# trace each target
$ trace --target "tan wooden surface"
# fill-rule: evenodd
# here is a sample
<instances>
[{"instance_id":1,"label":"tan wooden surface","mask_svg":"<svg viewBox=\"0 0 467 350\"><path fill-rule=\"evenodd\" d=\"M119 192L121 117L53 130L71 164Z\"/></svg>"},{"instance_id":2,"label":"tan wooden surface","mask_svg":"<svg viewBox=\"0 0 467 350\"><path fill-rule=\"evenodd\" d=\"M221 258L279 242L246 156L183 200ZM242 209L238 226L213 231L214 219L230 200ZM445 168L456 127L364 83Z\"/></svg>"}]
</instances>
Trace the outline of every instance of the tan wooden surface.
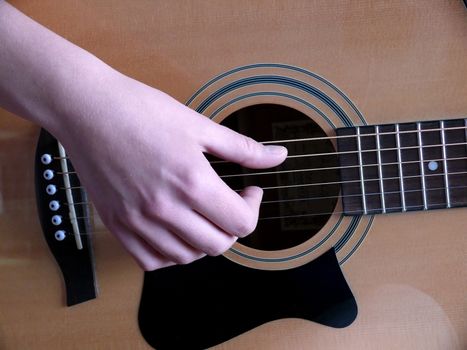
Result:
<instances>
[{"instance_id":1,"label":"tan wooden surface","mask_svg":"<svg viewBox=\"0 0 467 350\"><path fill-rule=\"evenodd\" d=\"M302 67L319 74L335 84L350 97L370 123L424 120L467 116L467 11L461 1L206 1L41 0L21 1L10 1L36 20L98 56L118 70L185 101L210 78L235 67L260 62L279 62ZM280 320L262 326L219 346L222 349L467 349L467 261L466 208L425 213L399 214L376 217L370 232L356 253L342 267L359 304L359 317L349 328L337 330L301 320ZM108 232L94 236L97 272L101 294L96 300L70 308L64 306L63 288L59 273L41 235L35 205L33 182L33 154L39 128L0 110L0 349L148 349L139 332L136 319L143 274Z\"/></svg>"}]
</instances>

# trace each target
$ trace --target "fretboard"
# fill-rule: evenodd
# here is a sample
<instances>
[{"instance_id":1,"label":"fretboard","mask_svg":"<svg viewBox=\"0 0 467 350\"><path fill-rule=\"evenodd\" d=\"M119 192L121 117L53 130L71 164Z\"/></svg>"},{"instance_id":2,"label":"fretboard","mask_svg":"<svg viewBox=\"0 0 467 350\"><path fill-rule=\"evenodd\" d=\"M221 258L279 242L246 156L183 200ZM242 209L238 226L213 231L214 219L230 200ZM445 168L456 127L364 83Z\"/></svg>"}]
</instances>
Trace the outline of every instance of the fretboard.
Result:
<instances>
[{"instance_id":1,"label":"fretboard","mask_svg":"<svg viewBox=\"0 0 467 350\"><path fill-rule=\"evenodd\" d=\"M341 167L342 194L344 213L348 215L373 214L419 210L441 209L467 206L467 119L369 126L351 127L337 129L339 159Z\"/></svg>"}]
</instances>

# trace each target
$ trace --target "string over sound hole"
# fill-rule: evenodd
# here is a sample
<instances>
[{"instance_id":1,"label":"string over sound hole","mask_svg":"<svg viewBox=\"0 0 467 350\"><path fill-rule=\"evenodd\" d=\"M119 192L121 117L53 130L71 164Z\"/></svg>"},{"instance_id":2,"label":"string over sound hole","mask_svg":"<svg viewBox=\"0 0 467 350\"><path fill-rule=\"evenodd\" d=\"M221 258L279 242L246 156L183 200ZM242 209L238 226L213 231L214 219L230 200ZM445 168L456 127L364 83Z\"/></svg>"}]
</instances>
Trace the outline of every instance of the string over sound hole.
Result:
<instances>
[{"instance_id":1,"label":"string over sound hole","mask_svg":"<svg viewBox=\"0 0 467 350\"><path fill-rule=\"evenodd\" d=\"M269 251L286 249L299 245L312 237L325 225L335 208L339 192L339 177L337 156L333 145L319 126L305 114L286 106L271 104L260 104L246 107L237 111L225 118L222 124L259 141L274 141L288 148L288 159L278 167L267 169L247 169L232 163L214 162L213 167L227 184L235 190L240 190L247 186L255 185L264 188L264 193L258 225L254 233L238 242L252 248ZM317 140L313 138L325 138Z\"/></svg>"}]
</instances>

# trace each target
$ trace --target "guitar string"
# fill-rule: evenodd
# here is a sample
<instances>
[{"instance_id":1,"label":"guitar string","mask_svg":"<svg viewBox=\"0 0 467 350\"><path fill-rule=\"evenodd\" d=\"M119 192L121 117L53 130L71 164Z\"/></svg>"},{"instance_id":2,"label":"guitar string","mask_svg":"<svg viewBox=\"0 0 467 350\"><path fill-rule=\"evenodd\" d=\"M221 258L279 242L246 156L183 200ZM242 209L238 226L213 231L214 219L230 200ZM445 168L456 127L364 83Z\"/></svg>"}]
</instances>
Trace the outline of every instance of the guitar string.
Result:
<instances>
[{"instance_id":1,"label":"guitar string","mask_svg":"<svg viewBox=\"0 0 467 350\"><path fill-rule=\"evenodd\" d=\"M375 166L379 166L381 163L372 163L370 164L358 165L354 165L333 167L311 168L284 170L264 172L252 173L237 174L219 175L220 178L245 177L250 176L268 175L288 173L305 172L309 172L329 170L336 170L352 168L368 167ZM412 161L402 161L400 165L405 165L415 163L420 163L420 160L414 160ZM429 163L433 161L444 161L445 158L436 158L422 161L425 163ZM57 174L62 175L68 174L69 175L77 175L76 171L62 172L58 171ZM446 159L448 161L454 161L467 159L467 157L457 157L453 158ZM381 166L394 165L398 165L400 162L390 162L386 163L382 163Z\"/></svg>"},{"instance_id":2,"label":"guitar string","mask_svg":"<svg viewBox=\"0 0 467 350\"><path fill-rule=\"evenodd\" d=\"M277 186L261 187L264 190L278 189L303 187L320 186L350 184L350 183L361 182L361 179L357 179L355 180L336 181L326 182L312 183L298 184ZM440 176L444 176L444 173L438 173L434 174L416 175L411 175L403 176L403 179L417 178L428 177ZM374 181L402 179L397 176L395 177L388 177L364 179L365 182ZM61 190L68 190L85 189L84 186L73 186L69 187L60 187ZM450 176L454 175L458 175L467 174L467 171L460 171L458 172L449 172ZM234 189L234 191L239 192L243 191L243 189Z\"/></svg>"},{"instance_id":3,"label":"guitar string","mask_svg":"<svg viewBox=\"0 0 467 350\"><path fill-rule=\"evenodd\" d=\"M361 194L354 194L352 195L331 196L302 198L271 201L262 201L261 204L267 204L298 201L306 201L341 198L356 197L361 197ZM345 211L339 212L326 212L307 214L301 214L297 216L290 216L264 217L260 217L258 221L272 219L287 218L307 216L318 216L329 215L333 213L341 214ZM407 190L403 193L411 193L433 191L443 191L447 189L446 187L436 187L438 188ZM399 194L401 191L389 191L387 192L376 192L366 193L365 197L372 196L378 196L392 194ZM94 219L94 214L89 216L85 216L77 217L77 219ZM453 186L448 188L450 190L455 189L466 188L467 186ZM89 202L83 202L73 203L76 205L87 205L92 203L88 201ZM362 214L361 210L357 211L348 211L344 213L350 214L353 213ZM430 206L445 205L447 203L429 203ZM403 209L402 205L401 207L395 207L385 208L388 210ZM427 176L443 176L443 174L433 174L431 175L424 175ZM369 211L379 211L383 208L374 208ZM464 205L464 202L456 202L456 205ZM416 205L412 208L420 208L422 205ZM422 177L420 176L410 176L413 177ZM406 206L406 208L410 208L410 206ZM467 172L460 172L464 174ZM372 181L378 180L377 178ZM359 183L359 180L355 181Z\"/></svg>"},{"instance_id":4,"label":"guitar string","mask_svg":"<svg viewBox=\"0 0 467 350\"><path fill-rule=\"evenodd\" d=\"M401 147L374 149L369 149L349 151L343 151L320 153L299 154L295 155L288 155L285 159L307 158L311 157L328 156L335 156L344 154L365 153L370 152L399 150L418 149L421 147L424 149L428 148L439 147L446 146L444 147L455 146L460 146L467 145L467 142L457 142L459 143L441 144L437 144L418 146L420 145L412 146ZM209 161L210 165L214 164L229 163L236 164L229 161L222 160L220 161ZM58 160L65 159L63 158L69 159L69 157L54 157L54 159Z\"/></svg>"},{"instance_id":5,"label":"guitar string","mask_svg":"<svg viewBox=\"0 0 467 350\"><path fill-rule=\"evenodd\" d=\"M299 169L285 170L271 171L251 173L239 174L235 174L221 175L218 177L223 178L243 177L252 176L257 176L270 175L290 173L307 172L311 172L333 170L338 170L351 168L370 167L379 166L380 163L373 163L371 164L358 165L340 166L333 167L311 168ZM395 162L381 163L382 167L383 166L392 165L404 165L416 163L420 163L420 160L415 160L411 161ZM436 158L438 159L424 160L423 163L429 163L433 161L444 161L444 158ZM467 159L467 157L457 157L455 158L449 158L448 161L452 161L463 160Z\"/></svg>"},{"instance_id":6,"label":"guitar string","mask_svg":"<svg viewBox=\"0 0 467 350\"><path fill-rule=\"evenodd\" d=\"M341 198L343 199L353 197L362 197L362 194L351 194L347 195L327 196L313 197L297 198L277 200L261 201L261 204L268 204L289 202L302 201L307 201L329 199L336 199ZM398 191L394 191L376 192L366 193L366 196L379 196L383 195L400 194L401 192L399 189ZM439 191L448 189L445 187L438 187L434 188L426 189L426 191L433 191L437 190ZM83 202L74 202L73 205L89 205L93 203L90 201ZM467 188L467 185L462 185L460 186L450 186L449 189L450 190L454 189ZM422 189L415 189L411 190L405 190L404 193L421 192L424 190ZM63 205L68 206L68 203L63 203ZM85 217L79 217L82 218L87 218Z\"/></svg>"},{"instance_id":7,"label":"guitar string","mask_svg":"<svg viewBox=\"0 0 467 350\"><path fill-rule=\"evenodd\" d=\"M264 187L260 187L264 190L291 188L305 187L318 186L339 185L353 183L361 183L361 178L356 180L336 181L316 183L297 184L291 185L274 186ZM438 176L444 176L444 174L426 174L424 175L408 175L403 177L403 180L413 178L422 178ZM364 179L365 182L385 180L398 180L401 178L397 176L398 177L388 177ZM467 174L467 171L462 171L458 172L450 172L449 175L458 175ZM243 189L235 189L234 192L239 192L243 191Z\"/></svg>"},{"instance_id":8,"label":"guitar string","mask_svg":"<svg viewBox=\"0 0 467 350\"><path fill-rule=\"evenodd\" d=\"M320 153L314 153L293 155L287 156L286 159L307 158L311 157L328 156L336 156L346 154L364 153L382 151L395 151L400 150L419 149L421 146L423 149L430 148L438 147L447 146L445 147L454 146L460 146L467 145L467 142L457 142L459 143L441 144L437 144L418 146L420 145L413 146L399 147L401 148L396 147L386 148L376 149L378 148L372 149L368 149L349 151L343 151ZM229 161L222 160L220 161L210 161L210 164L233 163Z\"/></svg>"},{"instance_id":9,"label":"guitar string","mask_svg":"<svg viewBox=\"0 0 467 350\"><path fill-rule=\"evenodd\" d=\"M308 138L292 139L288 139L273 141L275 140L267 141L260 142L264 144L279 143L298 142L313 141L317 141L335 139L340 139L356 137L357 135L344 135L328 136ZM375 136L380 135L378 136L401 134L418 133L418 130L401 130L398 132L396 131L375 133L361 134L360 133L360 137ZM467 129L467 126L463 126L459 127L455 127L445 128L444 131L457 130L462 130ZM434 128L430 129L421 129L422 133L427 132L441 131L443 128ZM358 126L361 128L369 128L377 126L375 125L368 126ZM351 129L355 129L357 127L350 127Z\"/></svg>"},{"instance_id":10,"label":"guitar string","mask_svg":"<svg viewBox=\"0 0 467 350\"><path fill-rule=\"evenodd\" d=\"M343 135L337 136L329 136L308 138L290 139L277 140L265 141L260 141L260 143L265 144L290 143L293 142L317 141L335 139L352 138L357 137L357 135ZM445 130L443 131L458 130L463 130L467 129L467 126L461 126L463 127L439 128L425 129L421 130L422 133L429 132L438 131ZM380 136L386 135L401 134L407 134L412 133L417 134L419 130L405 130L407 131L391 132L383 132L379 133ZM375 133L369 134L360 134L360 137L374 136L379 135ZM210 163L212 164L224 162L228 162L229 161L224 161L211 161ZM67 159L70 157L52 157L55 159ZM366 127L375 127L373 126L361 126L361 128ZM370 151L376 151L374 150L367 150ZM442 146L441 144L437 146ZM381 150L386 150L385 148Z\"/></svg>"},{"instance_id":11,"label":"guitar string","mask_svg":"<svg viewBox=\"0 0 467 350\"><path fill-rule=\"evenodd\" d=\"M370 152L375 152L379 149L368 149L370 150L352 151L337 152L302 154L289 156L285 159L312 157L337 155ZM303 172L305 169L298 169L294 170L283 170L253 173L235 174L219 175L222 178L257 175L265 175L296 172ZM360 165L355 165L353 166L348 166L321 168L314 168L310 171L328 170L337 169L346 169L352 167L360 167ZM415 149L419 149L421 146L408 146L410 147L392 148L385 148L379 150L381 151ZM444 146L462 146L467 145L467 142L460 142L456 143L445 144ZM76 171L62 172L58 171L57 174L64 175L64 174L73 175L77 175ZM401 165L412 163L418 163L422 160L415 160L411 161L400 161ZM433 147L440 147L444 144L437 144L435 145L427 145L423 146L423 149ZM467 159L467 157L459 157L453 158L446 159L446 161ZM427 163L435 160L443 162L444 158L439 159L427 159L423 161ZM375 166L380 165L377 163L370 164L362 164L363 167ZM395 162L391 163L384 163L381 165L392 165L399 164L399 162ZM223 161L221 162L235 164L231 162ZM213 162L209 163L213 165Z\"/></svg>"},{"instance_id":12,"label":"guitar string","mask_svg":"<svg viewBox=\"0 0 467 350\"><path fill-rule=\"evenodd\" d=\"M336 214L341 215L339 214L359 215L363 215L363 210L352 210L350 211L335 211L315 213L310 213L293 215L289 215L269 217L263 217L258 218L258 221L278 219L297 218L320 216L331 215ZM447 209L445 201L442 203L429 203L429 210L438 209ZM97 234L108 233L110 230L97 230L92 232L84 233L80 233L81 236L84 236ZM383 208L372 208L367 215L382 214ZM409 209L419 210L423 209L423 203L418 205L406 205L405 209ZM386 207L386 211L390 211L393 210L395 214L405 208L401 206L394 207ZM467 205L467 201L461 201L454 203L457 205L450 208L462 207ZM89 217L77 217L78 220L85 219L93 219L93 214ZM66 232L67 235L72 236L75 234L71 232ZM390 212L386 214L392 214Z\"/></svg>"},{"instance_id":13,"label":"guitar string","mask_svg":"<svg viewBox=\"0 0 467 350\"><path fill-rule=\"evenodd\" d=\"M305 214L291 215L271 217L267 217L259 218L258 221L265 220L279 219L292 218L304 217L319 216L329 215L336 214L345 214L364 215L363 210L355 210L351 211L336 211L325 213L315 213ZM429 210L436 209L447 209L445 201L444 203L429 203ZM370 208L367 215L378 214L382 214L383 208ZM423 204L418 205L406 205L405 209L422 210L423 208ZM404 209L402 206L397 206L395 207L386 207L386 212L393 210L399 211ZM460 207L467 205L467 202L464 201L460 202L456 202L456 206ZM456 208L454 206L450 208Z\"/></svg>"},{"instance_id":14,"label":"guitar string","mask_svg":"<svg viewBox=\"0 0 467 350\"><path fill-rule=\"evenodd\" d=\"M250 176L257 175L263 175L292 172L298 172L328 170L339 169L342 167L329 167L327 168L322 168L290 170L271 172L223 175L220 177ZM264 144L269 143L291 142L304 141L313 141L326 139L354 137L356 135L344 135L346 136L326 137L288 140L270 141L263 142ZM330 199L333 197L345 197L362 196L359 194L355 195L339 196L316 197L293 199L278 201L267 201L261 202L265 204L283 202L325 199ZM347 151L345 152L322 153L314 154L293 155L286 158L295 158L307 156L321 156L351 153L358 153L358 151ZM337 182L312 184L292 185L293 187L297 187L323 185L327 185L361 181L356 179L355 181ZM418 148L421 146L408 146L410 147L392 148L382 148L381 151L390 150ZM273 187L267 187L262 189L267 189L290 188L292 186L275 186ZM320 215L328 215L332 213L315 213L311 214L304 214L299 216ZM412 163L418 163L421 161L405 161L399 163L402 165ZM465 145L467 143L457 143L445 144L445 146ZM440 147L444 144L437 144L435 145L424 145L423 148L430 147ZM446 131L456 129L466 129L466 127L460 127L458 128L451 128L445 129ZM448 160L459 160L466 159L466 157L452 158ZM411 131L403 131L398 133L416 133L417 131L409 130ZM398 165L399 161L392 163L386 163L382 165ZM434 159L430 160L426 160L425 163L432 161L441 161L445 159ZM368 152L377 151L378 149L363 150L360 152ZM375 179L366 179L365 181L380 181L380 177ZM284 217L271 217L269 218L259 218L259 220L264 220ZM426 129L421 131L432 131L443 130L441 129ZM433 189L428 189L428 191L437 190L444 190L447 188L437 188ZM384 194L382 193L367 193L368 196ZM445 174L428 174L427 176L441 176ZM394 132L389 132L385 133L381 133L378 135L393 134L397 134ZM465 172L449 173L449 175L464 174ZM420 192L424 190L410 190L404 192ZM399 193L399 191L384 192L385 195L392 193ZM399 177L394 177L390 178L383 178L383 180L394 179L399 179ZM393 208L386 208L389 210L400 209L403 207L395 207ZM372 136L377 134L363 134L360 136ZM421 175L416 176L407 176L403 178L421 177ZM216 161L210 163L219 163L223 162L227 163L227 161ZM375 166L379 164L366 164L365 166ZM429 204L432 205L445 205L445 203ZM71 189L82 188L82 186L71 187ZM451 188L461 188L466 186L449 187ZM88 204L88 202L80 202L81 205ZM77 174L74 172L69 172L69 174ZM371 209L377 211L383 209ZM348 168L357 166L348 166ZM296 216L287 216L290 217L298 217ZM61 157L53 157L56 159ZM242 190L234 190L238 192ZM86 218L81 216L81 219ZM413 206L418 208L420 206Z\"/></svg>"}]
</instances>

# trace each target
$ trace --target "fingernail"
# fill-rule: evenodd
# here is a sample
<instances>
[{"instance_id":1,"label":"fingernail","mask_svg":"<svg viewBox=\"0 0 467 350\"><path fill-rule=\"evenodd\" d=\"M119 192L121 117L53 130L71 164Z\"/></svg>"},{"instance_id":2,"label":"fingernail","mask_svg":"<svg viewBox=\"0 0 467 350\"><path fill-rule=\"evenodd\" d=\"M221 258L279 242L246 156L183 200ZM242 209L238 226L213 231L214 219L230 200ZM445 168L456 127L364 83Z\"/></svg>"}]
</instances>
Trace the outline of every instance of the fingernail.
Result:
<instances>
[{"instance_id":1,"label":"fingernail","mask_svg":"<svg viewBox=\"0 0 467 350\"><path fill-rule=\"evenodd\" d=\"M277 155L281 155L287 152L287 150L285 147L281 146L273 145L268 145L270 146L266 146L266 151L271 154Z\"/></svg>"}]
</instances>

